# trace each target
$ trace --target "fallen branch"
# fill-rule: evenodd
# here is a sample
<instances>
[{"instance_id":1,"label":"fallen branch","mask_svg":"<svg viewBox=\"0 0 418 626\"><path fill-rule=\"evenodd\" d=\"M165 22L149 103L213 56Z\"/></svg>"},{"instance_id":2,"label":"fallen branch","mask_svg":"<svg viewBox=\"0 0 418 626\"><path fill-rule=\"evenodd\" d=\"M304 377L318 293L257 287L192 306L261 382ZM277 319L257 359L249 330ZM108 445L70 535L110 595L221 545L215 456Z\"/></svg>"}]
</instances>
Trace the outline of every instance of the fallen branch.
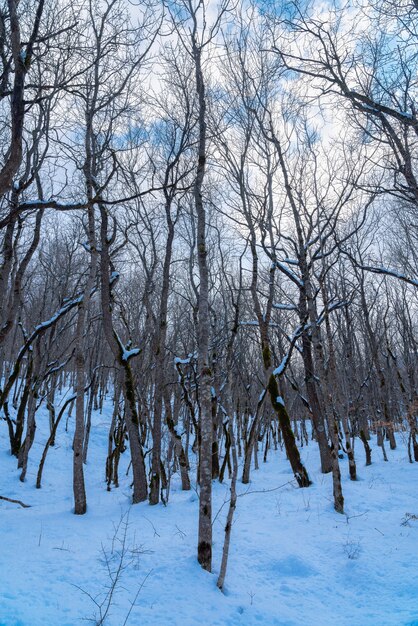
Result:
<instances>
[{"instance_id":1,"label":"fallen branch","mask_svg":"<svg viewBox=\"0 0 418 626\"><path fill-rule=\"evenodd\" d=\"M12 503L19 504L21 507L26 508L30 508L31 506L32 505L28 505L19 500L14 499L3 496L0 496L0 500L4 500Z\"/></svg>"}]
</instances>

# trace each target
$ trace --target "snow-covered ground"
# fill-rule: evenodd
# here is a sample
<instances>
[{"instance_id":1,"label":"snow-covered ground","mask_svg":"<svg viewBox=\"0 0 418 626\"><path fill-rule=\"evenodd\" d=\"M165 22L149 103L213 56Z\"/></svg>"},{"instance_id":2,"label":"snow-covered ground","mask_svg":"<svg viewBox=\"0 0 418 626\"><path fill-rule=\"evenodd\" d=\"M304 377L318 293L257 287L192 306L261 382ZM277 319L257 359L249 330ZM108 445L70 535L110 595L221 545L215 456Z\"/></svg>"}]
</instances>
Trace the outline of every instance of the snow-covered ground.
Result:
<instances>
[{"instance_id":1,"label":"snow-covered ground","mask_svg":"<svg viewBox=\"0 0 418 626\"><path fill-rule=\"evenodd\" d=\"M303 448L302 455L315 483L308 489L299 489L289 482L293 476L282 451L273 452L259 470L253 472L250 486L238 483L239 494L224 595L216 587L227 507L229 484L214 483L214 574L203 572L195 560L198 503L195 491L183 493L174 477L168 506L130 505L129 479L125 475L128 453L122 458L120 469L121 487L107 493L103 479L111 406L101 415L95 412L86 474L88 513L80 518L72 514L71 453L72 420L67 434L61 424L56 447L48 452L42 489L35 490L36 469L46 439L47 419L41 411L26 482L20 484L14 458L7 453L7 431L3 423L0 459L0 494L31 504L28 509L0 500L0 625L5 626L75 626L100 615L93 599L100 605L109 582L105 554L112 569L117 568L123 551L122 574L105 623L114 626L268 625L317 625L354 626L418 625L418 520L402 525L407 513L418 516L418 464L409 464L403 436L398 434L398 450L388 451L389 462L384 464L380 449L373 447L373 466L365 467L362 446L357 446L359 481L349 482L347 460L341 460L347 515L334 513L331 498L331 475L321 475L316 445Z\"/></svg>"}]
</instances>

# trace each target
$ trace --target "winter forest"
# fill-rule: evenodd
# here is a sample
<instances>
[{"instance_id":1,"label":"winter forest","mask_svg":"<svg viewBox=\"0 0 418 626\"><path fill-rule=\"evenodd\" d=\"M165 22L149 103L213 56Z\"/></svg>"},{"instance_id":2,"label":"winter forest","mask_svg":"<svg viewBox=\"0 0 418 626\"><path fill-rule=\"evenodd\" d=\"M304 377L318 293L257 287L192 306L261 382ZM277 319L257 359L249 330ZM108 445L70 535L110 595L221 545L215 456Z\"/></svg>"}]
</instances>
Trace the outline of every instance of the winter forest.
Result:
<instances>
[{"instance_id":1,"label":"winter forest","mask_svg":"<svg viewBox=\"0 0 418 626\"><path fill-rule=\"evenodd\" d=\"M418 625L418 107L418 0L0 0L0 492L0 622L1 626L152 625L379 626Z\"/></svg>"}]
</instances>

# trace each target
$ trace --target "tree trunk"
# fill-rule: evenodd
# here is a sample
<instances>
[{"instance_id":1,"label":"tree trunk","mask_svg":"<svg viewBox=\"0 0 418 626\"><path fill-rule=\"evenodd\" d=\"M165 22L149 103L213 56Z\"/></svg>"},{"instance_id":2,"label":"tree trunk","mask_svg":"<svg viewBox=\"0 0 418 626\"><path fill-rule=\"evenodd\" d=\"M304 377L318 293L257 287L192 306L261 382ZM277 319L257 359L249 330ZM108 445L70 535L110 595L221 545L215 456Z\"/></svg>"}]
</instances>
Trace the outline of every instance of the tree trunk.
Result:
<instances>
[{"instance_id":1,"label":"tree trunk","mask_svg":"<svg viewBox=\"0 0 418 626\"><path fill-rule=\"evenodd\" d=\"M206 211L204 206L202 193L206 164L206 105L205 88L201 60L202 49L197 40L197 17L194 13L194 29L192 37L192 47L198 103L198 121L199 127L198 150L198 160L194 184L194 199L197 218L197 231L196 235L199 276L200 280L198 306L198 366L199 373L200 421L199 477L200 487L199 507L198 560L204 570L211 571L212 563L212 432L211 392L212 374L209 362L209 332L210 328L209 309L209 272L207 262L206 223Z\"/></svg>"}]
</instances>

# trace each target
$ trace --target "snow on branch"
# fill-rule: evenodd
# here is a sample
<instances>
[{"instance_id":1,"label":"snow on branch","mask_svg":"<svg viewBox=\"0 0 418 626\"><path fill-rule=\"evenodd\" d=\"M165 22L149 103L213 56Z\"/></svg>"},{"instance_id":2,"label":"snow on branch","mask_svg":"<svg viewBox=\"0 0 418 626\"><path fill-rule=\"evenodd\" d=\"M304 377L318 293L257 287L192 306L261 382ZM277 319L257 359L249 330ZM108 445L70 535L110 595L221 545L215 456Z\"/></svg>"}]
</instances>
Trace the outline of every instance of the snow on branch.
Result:
<instances>
[{"instance_id":1,"label":"snow on branch","mask_svg":"<svg viewBox=\"0 0 418 626\"><path fill-rule=\"evenodd\" d=\"M318 327L324 320L326 315L328 315L333 311L342 308L348 304L348 302L346 301L336 301L323 309L317 319L316 324Z\"/></svg>"},{"instance_id":2,"label":"snow on branch","mask_svg":"<svg viewBox=\"0 0 418 626\"><path fill-rule=\"evenodd\" d=\"M373 266L363 265L356 263L359 268L370 272L388 276L396 278L402 281L415 287L418 287L418 280L410 278L400 273L395 270L383 267L377 267Z\"/></svg>"},{"instance_id":3,"label":"snow on branch","mask_svg":"<svg viewBox=\"0 0 418 626\"><path fill-rule=\"evenodd\" d=\"M140 354L142 348L130 348L128 343L125 347L125 345L120 338L116 331L114 333L118 343L121 353L121 359L123 363L128 363L131 358Z\"/></svg>"},{"instance_id":4,"label":"snow on branch","mask_svg":"<svg viewBox=\"0 0 418 626\"><path fill-rule=\"evenodd\" d=\"M185 358L186 359L182 359L179 357L175 357L174 360L174 364L176 365L185 364L183 365L190 364L191 360L191 357Z\"/></svg>"},{"instance_id":5,"label":"snow on branch","mask_svg":"<svg viewBox=\"0 0 418 626\"><path fill-rule=\"evenodd\" d=\"M303 287L303 281L283 263L279 261L276 261L275 264L278 269L283 273L299 287ZM286 260L287 262L290 260Z\"/></svg>"},{"instance_id":6,"label":"snow on branch","mask_svg":"<svg viewBox=\"0 0 418 626\"><path fill-rule=\"evenodd\" d=\"M273 372L274 377L283 375L290 361L292 353L297 341L303 333L311 328L311 322L305 322L304 324L300 324L294 332L290 340L289 349L279 365ZM325 318L325 315L346 305L347 301L336 301L323 310L316 321L316 325L320 325Z\"/></svg>"},{"instance_id":7,"label":"snow on branch","mask_svg":"<svg viewBox=\"0 0 418 626\"><path fill-rule=\"evenodd\" d=\"M280 310L297 311L297 309L296 305L283 303L273 303L272 307L275 309Z\"/></svg>"},{"instance_id":8,"label":"snow on branch","mask_svg":"<svg viewBox=\"0 0 418 626\"><path fill-rule=\"evenodd\" d=\"M58 311L47 320L36 326L19 351L15 362L13 370L2 392L0 392L0 408L3 407L5 401L6 401L12 387L18 376L22 360L26 353L32 349L32 345L36 338L42 334L56 323L66 314L81 303L83 300L84 295L80 295L66 301L65 302Z\"/></svg>"},{"instance_id":9,"label":"snow on branch","mask_svg":"<svg viewBox=\"0 0 418 626\"><path fill-rule=\"evenodd\" d=\"M301 336L304 331L310 327L310 323L302 324L298 326L293 335L290 341L290 345L288 350L286 354L277 368L273 371L273 375L278 377L283 375L290 361L291 356L294 348L297 341Z\"/></svg>"},{"instance_id":10,"label":"snow on branch","mask_svg":"<svg viewBox=\"0 0 418 626\"><path fill-rule=\"evenodd\" d=\"M30 341L32 336L36 335L39 331L46 330L57 322L60 318L77 305L81 303L83 299L83 294L71 300L66 302L52 317L47 320L36 326L33 332L28 341Z\"/></svg>"},{"instance_id":11,"label":"snow on branch","mask_svg":"<svg viewBox=\"0 0 418 626\"><path fill-rule=\"evenodd\" d=\"M125 348L123 351L122 356L122 360L126 362L127 362L132 358L137 355L140 354L141 350L140 348L135 348L128 350Z\"/></svg>"}]
</instances>

